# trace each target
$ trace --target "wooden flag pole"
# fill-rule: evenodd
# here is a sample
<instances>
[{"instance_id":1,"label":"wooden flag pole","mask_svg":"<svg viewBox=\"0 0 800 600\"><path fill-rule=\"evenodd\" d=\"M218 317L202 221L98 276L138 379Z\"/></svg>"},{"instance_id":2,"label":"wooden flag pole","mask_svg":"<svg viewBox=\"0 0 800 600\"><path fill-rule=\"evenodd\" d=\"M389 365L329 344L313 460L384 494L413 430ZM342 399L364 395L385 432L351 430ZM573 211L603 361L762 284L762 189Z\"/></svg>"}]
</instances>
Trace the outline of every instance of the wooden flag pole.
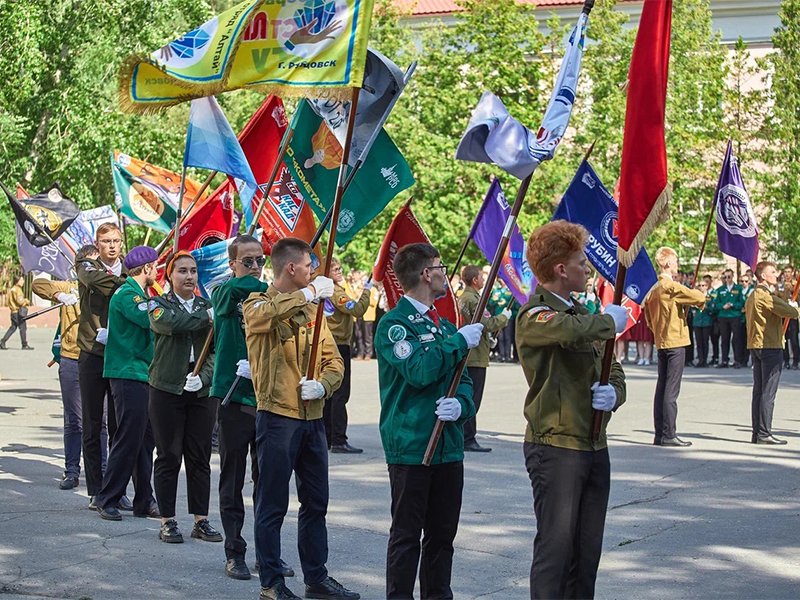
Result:
<instances>
[{"instance_id":1,"label":"wooden flag pole","mask_svg":"<svg viewBox=\"0 0 800 600\"><path fill-rule=\"evenodd\" d=\"M210 351L214 338L214 328L212 324L207 337L202 348L200 355L195 362L195 366L192 372L196 377L199 373Z\"/></svg>"},{"instance_id":2,"label":"wooden flag pole","mask_svg":"<svg viewBox=\"0 0 800 600\"><path fill-rule=\"evenodd\" d=\"M325 259L323 275L329 278L331 269L337 227L344 189L345 178L352 139L357 109L359 94L359 88L353 88L345 141L339 172L336 192L332 209L332 225L328 241L327 251ZM314 330L306 375L307 380L314 379L316 362L324 312L324 302L319 302L316 315Z\"/></svg>"},{"instance_id":3,"label":"wooden flag pole","mask_svg":"<svg viewBox=\"0 0 800 600\"><path fill-rule=\"evenodd\" d=\"M503 259L532 177L532 174L522 180L513 206L507 219L501 239L492 261L491 268L476 308L473 314L471 324L480 323L489 299ZM434 429L430 437L423 459L423 466L430 466L436 448L442 434L445 422L437 419ZM457 365L446 397L455 397L467 359L466 355Z\"/></svg>"},{"instance_id":4,"label":"wooden flag pole","mask_svg":"<svg viewBox=\"0 0 800 600\"><path fill-rule=\"evenodd\" d=\"M182 216L182 208L183 198L185 191L185 184L187 168L185 161L182 167L177 208L175 225L173 233L174 244L173 245L173 254L178 252L179 239Z\"/></svg>"},{"instance_id":5,"label":"wooden flag pole","mask_svg":"<svg viewBox=\"0 0 800 600\"><path fill-rule=\"evenodd\" d=\"M716 195L714 196L707 221L705 232L693 277L692 286L696 287L700 269L710 231L710 227L714 217L716 204Z\"/></svg>"},{"instance_id":6,"label":"wooden flag pole","mask_svg":"<svg viewBox=\"0 0 800 600\"><path fill-rule=\"evenodd\" d=\"M262 198L256 211L253 220L247 230L247 235L252 236L257 228L260 217L266 205L273 185L276 178L286 152L294 133L294 129L290 123L285 132L279 148L279 152L276 159L267 184L262 194Z\"/></svg>"},{"instance_id":7,"label":"wooden flag pole","mask_svg":"<svg viewBox=\"0 0 800 600\"><path fill-rule=\"evenodd\" d=\"M795 302L797 301L798 295L800 292L800 277L798 277L795 284L791 298ZM783 325L783 331L784 337L787 330L790 322L790 318L784 318Z\"/></svg>"},{"instance_id":8,"label":"wooden flag pole","mask_svg":"<svg viewBox=\"0 0 800 600\"><path fill-rule=\"evenodd\" d=\"M186 209L186 210L181 219L176 218L176 223L180 223L181 227L189 217L198 200L208 188L214 178L218 173L218 171L212 171L206 179L199 190ZM175 229L171 229L165 238L159 244L156 248L157 253L161 254L169 242L175 235ZM183 198L181 195L179 202L182 207ZM148 237L151 230L148 228ZM147 245L145 240L144 245Z\"/></svg>"}]
</instances>

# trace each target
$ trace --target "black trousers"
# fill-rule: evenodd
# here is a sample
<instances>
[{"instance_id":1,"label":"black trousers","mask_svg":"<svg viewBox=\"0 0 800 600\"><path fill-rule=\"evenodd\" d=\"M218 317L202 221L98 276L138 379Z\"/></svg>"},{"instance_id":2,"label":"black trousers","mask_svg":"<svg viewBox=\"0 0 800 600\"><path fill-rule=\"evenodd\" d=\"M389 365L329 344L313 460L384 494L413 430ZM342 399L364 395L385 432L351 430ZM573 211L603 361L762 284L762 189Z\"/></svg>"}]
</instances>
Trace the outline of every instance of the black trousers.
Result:
<instances>
[{"instance_id":1,"label":"black trousers","mask_svg":"<svg viewBox=\"0 0 800 600\"><path fill-rule=\"evenodd\" d=\"M122 379L110 379L117 424L117 429L109 455L102 488L96 498L96 505L104 508L117 506L121 497L125 494L128 481L133 477L135 492L133 503L134 512L146 514L154 501L151 480L153 465L154 440L148 414L149 388L148 383Z\"/></svg>"},{"instance_id":2,"label":"black trousers","mask_svg":"<svg viewBox=\"0 0 800 600\"><path fill-rule=\"evenodd\" d=\"M719 361L720 349L720 336L719 321L715 316L712 323L711 339L712 355L712 362L716 363Z\"/></svg>"},{"instance_id":3,"label":"black trousers","mask_svg":"<svg viewBox=\"0 0 800 600\"><path fill-rule=\"evenodd\" d=\"M677 399L680 392L681 380L685 362L685 348L658 349L658 376L654 399L654 427L656 444L664 438L676 438Z\"/></svg>"},{"instance_id":4,"label":"black trousers","mask_svg":"<svg viewBox=\"0 0 800 600\"><path fill-rule=\"evenodd\" d=\"M103 377L104 357L81 351L78 359L79 381L81 396L84 469L88 496L96 496L102 487L103 477L102 450L101 446L104 415L104 407L108 407L106 418L109 445L113 445L116 428L115 409L109 381Z\"/></svg>"},{"instance_id":5,"label":"black trousers","mask_svg":"<svg viewBox=\"0 0 800 600\"><path fill-rule=\"evenodd\" d=\"M186 468L188 512L195 515L208 515L210 492L210 471L211 437L216 415L216 402L207 397L200 398L192 391L177 395L150 387L149 412L157 453L154 465L154 484L156 497L162 517L174 517L178 480L182 460Z\"/></svg>"},{"instance_id":6,"label":"black trousers","mask_svg":"<svg viewBox=\"0 0 800 600\"><path fill-rule=\"evenodd\" d=\"M791 362L794 367L800 364L800 342L798 339L798 319L790 319L789 324L784 337L785 339L783 354L785 364L789 364L790 360L790 355L789 351L791 348Z\"/></svg>"},{"instance_id":7,"label":"black trousers","mask_svg":"<svg viewBox=\"0 0 800 600\"><path fill-rule=\"evenodd\" d=\"M741 317L718 317L721 340L721 359L723 363L729 363L731 344L733 342L734 358L734 362L740 364L746 362L746 356L737 353L737 348L740 353L744 348L741 325Z\"/></svg>"},{"instance_id":8,"label":"black trousers","mask_svg":"<svg viewBox=\"0 0 800 600\"><path fill-rule=\"evenodd\" d=\"M245 509L243 499L248 453L251 461L251 476L254 483L253 499L255 504L255 490L258 485L258 466L255 447L256 408L233 402L226 407L220 406L218 411L220 468L219 491L220 517L225 536L225 550L226 558L245 557L247 545L241 534L245 518Z\"/></svg>"},{"instance_id":9,"label":"black trousers","mask_svg":"<svg viewBox=\"0 0 800 600\"><path fill-rule=\"evenodd\" d=\"M289 484L293 471L299 503L297 545L305 584L319 583L329 575L326 566L328 551L326 518L329 496L328 473L328 455L322 418L308 421L290 418L259 410L256 417L256 440L260 480L256 486L255 529L256 553L260 569L259 574L262 587L272 587L283 580L281 564L281 529L289 505Z\"/></svg>"},{"instance_id":10,"label":"black trousers","mask_svg":"<svg viewBox=\"0 0 800 600\"><path fill-rule=\"evenodd\" d=\"M486 367L467 367L468 373L473 383L473 399L476 410L476 415L480 407L485 386L486 371ZM465 445L469 444L474 442L477 428L476 420L476 416L473 416L464 423L464 441Z\"/></svg>"},{"instance_id":11,"label":"black trousers","mask_svg":"<svg viewBox=\"0 0 800 600\"><path fill-rule=\"evenodd\" d=\"M391 511L392 520L387 551L386 582L386 598L392 600L413 599L418 564L422 600L452 599L451 578L453 554L453 542L457 532L463 493L463 461L429 466L389 464L388 468L392 494Z\"/></svg>"},{"instance_id":12,"label":"black trousers","mask_svg":"<svg viewBox=\"0 0 800 600\"><path fill-rule=\"evenodd\" d=\"M751 408L752 418L752 441L772 435L772 422L774 406L774 402L780 379L782 367L782 349L753 349L751 353L753 361L753 387Z\"/></svg>"},{"instance_id":13,"label":"black trousers","mask_svg":"<svg viewBox=\"0 0 800 600\"><path fill-rule=\"evenodd\" d=\"M359 358L371 358L373 353L373 328L374 322L361 319L357 319L355 324L356 344L357 349L356 354Z\"/></svg>"},{"instance_id":14,"label":"black trousers","mask_svg":"<svg viewBox=\"0 0 800 600\"><path fill-rule=\"evenodd\" d=\"M709 342L711 334L712 326L694 327L695 348L695 352L698 362L698 366L706 366L708 363Z\"/></svg>"},{"instance_id":15,"label":"black trousers","mask_svg":"<svg viewBox=\"0 0 800 600\"><path fill-rule=\"evenodd\" d=\"M498 342L497 351L501 359L505 361L510 361L512 349L514 332L507 326L497 332L497 336Z\"/></svg>"},{"instance_id":16,"label":"black trousers","mask_svg":"<svg viewBox=\"0 0 800 600\"><path fill-rule=\"evenodd\" d=\"M344 372L342 384L324 404L323 415L324 424L328 447L335 445L344 445L348 439L346 434L348 419L346 405L349 400L351 388L351 347L344 345L336 345L344 363Z\"/></svg>"},{"instance_id":17,"label":"black trousers","mask_svg":"<svg viewBox=\"0 0 800 600\"><path fill-rule=\"evenodd\" d=\"M4 344L8 341L17 329L19 330L22 348L27 346L27 321L20 318L19 312L12 312L10 315L10 321L11 325L3 337L1 342Z\"/></svg>"},{"instance_id":18,"label":"black trousers","mask_svg":"<svg viewBox=\"0 0 800 600\"><path fill-rule=\"evenodd\" d=\"M610 464L608 450L581 451L524 442L523 448L526 464L532 486L537 529L533 547L533 558L530 574L530 598L594 598L596 578L601 552L610 485Z\"/></svg>"}]
</instances>

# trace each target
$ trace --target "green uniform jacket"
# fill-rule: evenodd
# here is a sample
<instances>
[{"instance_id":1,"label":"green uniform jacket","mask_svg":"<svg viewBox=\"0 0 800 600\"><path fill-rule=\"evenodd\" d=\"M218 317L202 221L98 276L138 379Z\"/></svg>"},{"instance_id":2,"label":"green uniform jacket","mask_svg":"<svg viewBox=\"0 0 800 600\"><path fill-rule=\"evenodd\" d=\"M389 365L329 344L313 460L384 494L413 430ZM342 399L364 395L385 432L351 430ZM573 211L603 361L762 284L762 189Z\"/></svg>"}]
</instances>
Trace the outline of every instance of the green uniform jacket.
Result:
<instances>
[{"instance_id":1,"label":"green uniform jacket","mask_svg":"<svg viewBox=\"0 0 800 600\"><path fill-rule=\"evenodd\" d=\"M237 361L248 358L245 337L242 304L251 293L259 293L267 291L268 285L250 274L240 277L234 277L214 289L211 298L214 309L215 346L216 358L214 366L213 380L210 392L211 396L225 398L236 376ZM251 406L256 406L256 399L252 381L242 377L231 397L231 401Z\"/></svg>"},{"instance_id":2,"label":"green uniform jacket","mask_svg":"<svg viewBox=\"0 0 800 600\"><path fill-rule=\"evenodd\" d=\"M485 327L478 346L468 352L467 367L481 367L485 368L489 366L489 334L499 331L508 324L508 318L502 315L490 316L489 310L485 310L481 322ZM465 323L471 323L480 298L478 291L470 286L466 286L459 300L459 308Z\"/></svg>"},{"instance_id":3,"label":"green uniform jacket","mask_svg":"<svg viewBox=\"0 0 800 600\"><path fill-rule=\"evenodd\" d=\"M149 379L151 387L176 395L182 395L186 381L186 375L190 373L190 356L193 348L195 360L199 358L211 327L211 321L207 312L211 305L209 301L197 295L194 299L191 313L187 312L171 291L163 296L154 298L150 303L149 320L151 329L155 334L154 354L149 373ZM203 386L197 393L198 397L204 397L208 395L213 373L214 351L212 347L199 373Z\"/></svg>"},{"instance_id":4,"label":"green uniform jacket","mask_svg":"<svg viewBox=\"0 0 800 600\"><path fill-rule=\"evenodd\" d=\"M541 286L537 286L536 291L519 312L516 327L516 341L522 366L529 386L524 408L527 425L525 440L534 443L582 451L598 450L607 447L606 427L612 413L604 413L601 434L596 442L592 438L593 407L591 386L600 379L602 354L594 343L615 338L614 320L608 315L592 315L580 304L571 307ZM624 403L626 391L624 373L618 363L613 362L609 382L616 390L617 402L614 410Z\"/></svg>"},{"instance_id":5,"label":"green uniform jacket","mask_svg":"<svg viewBox=\"0 0 800 600\"><path fill-rule=\"evenodd\" d=\"M104 356L105 346L96 341L97 329L107 327L109 299L116 289L125 282L125 276L118 277L110 273L107 269L99 260L91 259L85 259L76 264L76 269L79 292L80 318L77 341L79 350L100 356ZM123 275L127 272L123 266Z\"/></svg>"},{"instance_id":6,"label":"green uniform jacket","mask_svg":"<svg viewBox=\"0 0 800 600\"><path fill-rule=\"evenodd\" d=\"M387 464L421 465L429 439L437 420L435 413L437 399L446 395L456 366L469 353L466 341L448 320L441 319L439 327L418 312L412 303L405 298L401 298L396 307L384 315L379 322L374 341L378 363L381 404L379 427ZM432 464L463 461L463 423L475 414L471 380L464 369L456 394L462 409L459 420L445 423L442 436L434 453Z\"/></svg>"},{"instance_id":7,"label":"green uniform jacket","mask_svg":"<svg viewBox=\"0 0 800 600\"><path fill-rule=\"evenodd\" d=\"M333 296L325 301L325 313L329 328L337 345L350 345L352 340L355 319L363 316L369 308L370 302L370 290L364 289L360 297L357 301L350 298L343 287L335 283Z\"/></svg>"},{"instance_id":8,"label":"green uniform jacket","mask_svg":"<svg viewBox=\"0 0 800 600\"><path fill-rule=\"evenodd\" d=\"M712 327L714 318L711 297L707 296L708 299L704 308L696 307L691 307L690 311L693 317L692 323L693 327Z\"/></svg>"},{"instance_id":9,"label":"green uniform jacket","mask_svg":"<svg viewBox=\"0 0 800 600\"><path fill-rule=\"evenodd\" d=\"M745 297L741 284L734 284L729 292L727 286L723 285L716 289L715 307L717 310L717 316L721 318L740 318L742 315L742 311L745 301ZM723 306L729 302L732 306L724 310Z\"/></svg>"},{"instance_id":10,"label":"green uniform jacket","mask_svg":"<svg viewBox=\"0 0 800 600\"><path fill-rule=\"evenodd\" d=\"M103 376L107 378L126 379L142 382L148 382L148 372L153 356L153 343L148 314L148 296L137 282L130 276L113 294L108 306L108 337L105 354Z\"/></svg>"},{"instance_id":11,"label":"green uniform jacket","mask_svg":"<svg viewBox=\"0 0 800 600\"><path fill-rule=\"evenodd\" d=\"M746 325L746 312L745 307L747 300L749 296L754 290L756 286L754 284L750 284L749 286L745 288L743 286L743 298L744 300L742 308L742 320Z\"/></svg>"}]
</instances>

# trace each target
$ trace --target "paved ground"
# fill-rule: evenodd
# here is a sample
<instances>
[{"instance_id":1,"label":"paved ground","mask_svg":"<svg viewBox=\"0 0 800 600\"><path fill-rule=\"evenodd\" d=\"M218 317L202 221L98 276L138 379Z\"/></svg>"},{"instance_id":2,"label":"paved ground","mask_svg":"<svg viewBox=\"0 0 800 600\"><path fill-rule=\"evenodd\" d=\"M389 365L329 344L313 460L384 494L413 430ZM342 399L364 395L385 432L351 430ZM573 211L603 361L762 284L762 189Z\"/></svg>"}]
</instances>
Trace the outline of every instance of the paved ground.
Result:
<instances>
[{"instance_id":1,"label":"paved ground","mask_svg":"<svg viewBox=\"0 0 800 600\"><path fill-rule=\"evenodd\" d=\"M777 449L749 444L749 370L687 370L680 403L679 434L695 443L689 450L653 448L650 429L655 367L629 367L629 400L611 424L612 489L597 598L800 598L800 372L785 372L777 402L774 430L790 444ZM46 369L51 331L31 331L35 352L0 352L0 593L7 598L257 598L258 583L233 581L223 576L223 546L188 539L184 545L166 545L156 540L158 521L126 517L122 523L104 522L86 508L85 487L73 492L58 491L57 482L63 467L60 400L55 369ZM456 598L525 599L534 527L530 489L521 453L523 377L518 365L493 365L479 423L480 442L495 449L491 454L467 456L465 494L453 578ZM381 599L389 515L389 484L377 431L376 363L354 363L354 393L350 405L352 442L366 451L358 457L331 456L331 501L329 517L330 573L369 599ZM296 551L296 504L292 505L284 530L284 558L296 568L299 564ZM216 497L212 489L212 521L219 526ZM213 456L213 486L217 483L218 457ZM182 481L178 507L185 507L185 487ZM301 581L288 582L295 592L302 592ZM179 519L187 529L191 517L179 513ZM253 539L250 519L247 537Z\"/></svg>"}]
</instances>

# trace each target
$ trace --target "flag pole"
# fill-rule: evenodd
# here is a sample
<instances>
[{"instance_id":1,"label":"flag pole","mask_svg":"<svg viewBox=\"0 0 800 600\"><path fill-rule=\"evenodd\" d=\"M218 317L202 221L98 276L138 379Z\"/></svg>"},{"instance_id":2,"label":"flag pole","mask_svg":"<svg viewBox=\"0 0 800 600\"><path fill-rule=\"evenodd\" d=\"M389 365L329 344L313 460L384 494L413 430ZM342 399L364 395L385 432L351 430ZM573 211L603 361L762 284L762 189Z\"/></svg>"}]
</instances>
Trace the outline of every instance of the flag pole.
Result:
<instances>
[{"instance_id":1,"label":"flag pole","mask_svg":"<svg viewBox=\"0 0 800 600\"><path fill-rule=\"evenodd\" d=\"M332 260L335 247L336 227L339 217L344 189L344 183L356 117L359 94L359 88L353 88L344 147L339 171L337 187L332 208L332 221L334 225L331 229L328 241L327 251L325 259L323 275L329 278L332 265ZM307 380L314 379L316 362L324 312L324 302L319 302L315 322L314 331L306 375Z\"/></svg>"},{"instance_id":2,"label":"flag pole","mask_svg":"<svg viewBox=\"0 0 800 600\"><path fill-rule=\"evenodd\" d=\"M189 217L198 200L207 189L218 172L215 170L210 173L195 196L187 207L185 212L180 220L176 218L176 223L180 222L181 227ZM171 229L165 238L159 244L156 248L157 253L160 254L175 234L175 229ZM179 203L182 207L183 196L180 196ZM151 230L148 228L148 237ZM144 246L147 245L145 240Z\"/></svg>"},{"instance_id":3,"label":"flag pole","mask_svg":"<svg viewBox=\"0 0 800 600\"><path fill-rule=\"evenodd\" d=\"M791 296L791 300L795 302L797 301L798 296L800 292L800 277L798 277L795 284L793 292ZM783 323L783 335L785 336L787 330L790 322L790 318L784 318Z\"/></svg>"},{"instance_id":4,"label":"flag pole","mask_svg":"<svg viewBox=\"0 0 800 600\"><path fill-rule=\"evenodd\" d=\"M195 362L195 366L192 372L196 377L199 373L210 351L214 338L214 328L212 324L199 356Z\"/></svg>"},{"instance_id":5,"label":"flag pole","mask_svg":"<svg viewBox=\"0 0 800 600\"><path fill-rule=\"evenodd\" d=\"M485 309L492 292L492 288L499 272L502 260L504 256L531 180L532 174L522 180L513 206L506 222L502 236L492 261L491 268L478 303L473 313L471 324L480 323ZM444 428L444 422L437 419L434 429L430 437L423 459L423 466L430 466L435 451ZM447 397L454 397L457 391L463 371L468 357L465 356L457 365L447 393Z\"/></svg>"},{"instance_id":6,"label":"flag pole","mask_svg":"<svg viewBox=\"0 0 800 600\"><path fill-rule=\"evenodd\" d=\"M697 263L692 284L694 287L696 284L710 231L711 224L714 217L718 194L718 189L715 191L711 206L701 247ZM732 141L729 138L725 156L728 156L732 146ZM725 167L725 159L724 157L719 180L721 181Z\"/></svg>"},{"instance_id":7,"label":"flag pole","mask_svg":"<svg viewBox=\"0 0 800 600\"><path fill-rule=\"evenodd\" d=\"M271 192L272 187L276 178L289 144L294 134L294 121L287 128L284 133L278 153L266 186L262 194L262 198L256 211L253 220L247 230L247 235L252 236L257 228L260 217L265 207Z\"/></svg>"},{"instance_id":8,"label":"flag pole","mask_svg":"<svg viewBox=\"0 0 800 600\"><path fill-rule=\"evenodd\" d=\"M187 168L185 159L182 167L178 200L175 225L173 233L174 242L173 249L173 254L178 252L180 227L182 218L182 204L185 191L185 184Z\"/></svg>"},{"instance_id":9,"label":"flag pole","mask_svg":"<svg viewBox=\"0 0 800 600\"><path fill-rule=\"evenodd\" d=\"M29 314L24 317L21 317L20 320L25 321L35 317L52 311L60 308L65 305L62 301L51 306L33 313Z\"/></svg>"}]
</instances>

